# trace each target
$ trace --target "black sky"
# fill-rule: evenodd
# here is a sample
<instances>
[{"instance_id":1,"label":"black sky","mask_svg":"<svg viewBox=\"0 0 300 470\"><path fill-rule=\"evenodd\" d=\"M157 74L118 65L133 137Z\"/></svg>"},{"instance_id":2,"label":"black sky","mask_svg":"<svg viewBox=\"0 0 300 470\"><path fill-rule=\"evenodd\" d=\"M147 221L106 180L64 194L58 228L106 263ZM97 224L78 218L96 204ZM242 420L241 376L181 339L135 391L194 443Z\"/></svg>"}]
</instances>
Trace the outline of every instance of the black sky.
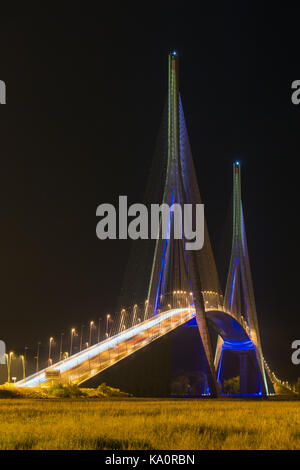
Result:
<instances>
[{"instance_id":1,"label":"black sky","mask_svg":"<svg viewBox=\"0 0 300 470\"><path fill-rule=\"evenodd\" d=\"M291 82L300 78L299 43L299 10L285 9L252 14L246 9L230 14L208 15L180 3L153 12L120 6L91 15L2 17L0 21L0 78L7 84L7 104L0 107L1 171L0 337L6 341L9 349L21 351L26 344L34 350L37 339L46 343L49 337L103 315L114 307L122 281L129 248L128 242L100 241L96 238L96 207L103 202L116 203L118 195L126 194L131 202L142 201L167 90L167 53L176 48L180 57L180 87L187 125L210 233L216 252L222 253L221 242L231 194L233 160L237 158L242 162L243 196L246 227L264 354L270 365L282 378L293 379L300 375L300 368L291 364L291 341L300 338L298 268L299 137L300 108L291 103Z\"/></svg>"}]
</instances>

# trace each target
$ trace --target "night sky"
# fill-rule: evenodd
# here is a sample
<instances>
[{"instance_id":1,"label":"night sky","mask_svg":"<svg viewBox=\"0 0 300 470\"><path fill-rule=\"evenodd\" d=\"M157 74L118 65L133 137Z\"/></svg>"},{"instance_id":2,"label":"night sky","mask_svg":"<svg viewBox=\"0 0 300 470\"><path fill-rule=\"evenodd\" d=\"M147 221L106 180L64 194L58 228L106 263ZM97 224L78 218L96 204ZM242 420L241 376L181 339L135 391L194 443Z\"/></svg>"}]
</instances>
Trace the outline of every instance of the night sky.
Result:
<instances>
[{"instance_id":1,"label":"night sky","mask_svg":"<svg viewBox=\"0 0 300 470\"><path fill-rule=\"evenodd\" d=\"M245 8L232 14L209 15L175 2L171 9L161 7L158 11L134 10L117 4L94 15L0 17L0 77L7 85L7 104L0 108L1 155L0 336L10 348L22 354L25 344L33 358L38 339L46 346L49 336L59 337L60 333L94 320L115 308L128 256L129 241L101 241L96 238L96 207L103 202L116 203L119 195L128 195L129 203L142 202L167 91L167 56L174 48L180 56L180 85L182 100L208 226L215 253L222 253L222 244L232 187L232 163L237 157L242 163L243 200L248 245L264 354L270 366L281 379L295 380L300 374L300 367L291 364L291 342L300 339L298 225L300 134L300 107L291 103L291 83L300 77L299 44L299 10L286 9L252 13ZM219 272L227 271L219 263L223 256L216 256Z\"/></svg>"}]
</instances>

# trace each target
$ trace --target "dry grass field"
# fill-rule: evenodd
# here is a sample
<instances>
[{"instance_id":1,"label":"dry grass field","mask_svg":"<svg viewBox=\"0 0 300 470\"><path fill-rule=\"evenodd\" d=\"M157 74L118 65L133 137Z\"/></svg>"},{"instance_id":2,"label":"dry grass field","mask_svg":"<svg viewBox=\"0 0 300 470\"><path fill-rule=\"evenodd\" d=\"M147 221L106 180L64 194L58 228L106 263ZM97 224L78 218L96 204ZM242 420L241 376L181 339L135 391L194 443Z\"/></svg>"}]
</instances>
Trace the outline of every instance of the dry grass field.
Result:
<instances>
[{"instance_id":1,"label":"dry grass field","mask_svg":"<svg viewBox=\"0 0 300 470\"><path fill-rule=\"evenodd\" d=\"M228 400L162 400L125 398L105 399L90 398L66 399L10 399L2 398L0 402L0 449L131 449L180 450L211 449L300 449L300 401L250 401Z\"/></svg>"}]
</instances>

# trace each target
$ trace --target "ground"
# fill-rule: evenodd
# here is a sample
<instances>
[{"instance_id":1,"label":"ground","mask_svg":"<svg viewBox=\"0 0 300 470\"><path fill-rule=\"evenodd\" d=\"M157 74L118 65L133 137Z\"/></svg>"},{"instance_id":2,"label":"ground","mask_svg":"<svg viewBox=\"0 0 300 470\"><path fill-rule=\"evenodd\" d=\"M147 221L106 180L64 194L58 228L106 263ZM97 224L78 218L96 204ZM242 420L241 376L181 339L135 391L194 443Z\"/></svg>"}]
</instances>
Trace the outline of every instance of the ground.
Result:
<instances>
[{"instance_id":1,"label":"ground","mask_svg":"<svg viewBox=\"0 0 300 470\"><path fill-rule=\"evenodd\" d=\"M249 401L227 400L161 400L128 398L124 399L59 399L4 399L0 399L0 449L151 449L181 450L212 449L300 449L300 401Z\"/></svg>"}]
</instances>

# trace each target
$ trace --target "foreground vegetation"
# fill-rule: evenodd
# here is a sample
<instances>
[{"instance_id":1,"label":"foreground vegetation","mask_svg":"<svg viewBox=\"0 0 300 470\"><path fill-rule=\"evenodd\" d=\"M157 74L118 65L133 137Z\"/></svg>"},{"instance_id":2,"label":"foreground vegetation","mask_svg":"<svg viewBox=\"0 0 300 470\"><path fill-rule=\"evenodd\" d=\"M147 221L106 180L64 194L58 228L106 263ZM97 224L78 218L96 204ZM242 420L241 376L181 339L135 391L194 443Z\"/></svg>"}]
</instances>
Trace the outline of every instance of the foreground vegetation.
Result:
<instances>
[{"instance_id":1,"label":"foreground vegetation","mask_svg":"<svg viewBox=\"0 0 300 470\"><path fill-rule=\"evenodd\" d=\"M56 398L100 398L123 397L128 397L130 394L123 392L116 388L111 387L103 383L97 388L81 388L74 384L63 385L58 383L47 387L17 387L11 384L0 385L0 398L35 398L39 399Z\"/></svg>"},{"instance_id":2,"label":"foreground vegetation","mask_svg":"<svg viewBox=\"0 0 300 470\"><path fill-rule=\"evenodd\" d=\"M4 399L0 400L0 449L151 449L166 449L170 450L191 449L300 449L300 401L250 401L228 400L162 400L125 398L97 399L88 398L66 399L57 398L37 399Z\"/></svg>"}]
</instances>

